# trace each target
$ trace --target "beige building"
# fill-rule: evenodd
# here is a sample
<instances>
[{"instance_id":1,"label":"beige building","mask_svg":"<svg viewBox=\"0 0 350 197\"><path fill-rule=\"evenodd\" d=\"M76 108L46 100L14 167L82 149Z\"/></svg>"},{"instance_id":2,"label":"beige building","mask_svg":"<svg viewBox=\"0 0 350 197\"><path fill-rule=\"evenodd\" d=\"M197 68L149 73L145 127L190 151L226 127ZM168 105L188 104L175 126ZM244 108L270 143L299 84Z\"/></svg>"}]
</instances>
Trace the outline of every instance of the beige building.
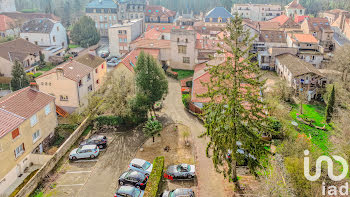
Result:
<instances>
[{"instance_id":1,"label":"beige building","mask_svg":"<svg viewBox=\"0 0 350 197\"><path fill-rule=\"evenodd\" d=\"M237 13L243 18L247 18L252 20L255 21L265 21L274 18L283 14L283 10L282 10L280 5L266 4L234 4L232 8L231 9L231 14L234 15Z\"/></svg>"},{"instance_id":2,"label":"beige building","mask_svg":"<svg viewBox=\"0 0 350 197\"><path fill-rule=\"evenodd\" d=\"M27 41L23 39L17 39L12 41L11 41L0 44L0 76L11 77L12 75L11 74L12 68L16 60L20 62L23 65L25 72L31 72L35 73L40 60L40 55L42 51L42 49L38 46Z\"/></svg>"},{"instance_id":3,"label":"beige building","mask_svg":"<svg viewBox=\"0 0 350 197\"><path fill-rule=\"evenodd\" d=\"M109 35L109 45L111 54L120 57L126 54L131 50L130 47L130 43L133 41L143 33L145 28L144 23L144 19L133 19L135 20L121 22L110 27L108 31Z\"/></svg>"},{"instance_id":4,"label":"beige building","mask_svg":"<svg viewBox=\"0 0 350 197\"><path fill-rule=\"evenodd\" d=\"M90 93L94 92L99 89L104 82L107 71L107 67L105 61L101 58L87 54L77 59L78 60L73 60L60 65L37 78L36 79L40 90L55 97L56 99L56 104L61 107L66 111L70 113L74 111L79 107L85 107L88 101L88 97Z\"/></svg>"},{"instance_id":5,"label":"beige building","mask_svg":"<svg viewBox=\"0 0 350 197\"><path fill-rule=\"evenodd\" d=\"M1 159L0 166L0 194L7 196L12 192L11 189L20 175L22 180L24 177L29 175L29 171L33 168L33 164L43 164L42 158L48 157L45 155L40 155L47 144L54 135L54 131L57 124L57 120L55 102L55 98L47 94L38 91L34 83L32 87L23 88L0 99L0 155Z\"/></svg>"},{"instance_id":6,"label":"beige building","mask_svg":"<svg viewBox=\"0 0 350 197\"><path fill-rule=\"evenodd\" d=\"M305 15L305 13L306 9L299 3L299 0L293 0L293 1L289 3L289 4L285 6L285 12L288 17L290 17L294 18L294 16L299 15Z\"/></svg>"}]
</instances>

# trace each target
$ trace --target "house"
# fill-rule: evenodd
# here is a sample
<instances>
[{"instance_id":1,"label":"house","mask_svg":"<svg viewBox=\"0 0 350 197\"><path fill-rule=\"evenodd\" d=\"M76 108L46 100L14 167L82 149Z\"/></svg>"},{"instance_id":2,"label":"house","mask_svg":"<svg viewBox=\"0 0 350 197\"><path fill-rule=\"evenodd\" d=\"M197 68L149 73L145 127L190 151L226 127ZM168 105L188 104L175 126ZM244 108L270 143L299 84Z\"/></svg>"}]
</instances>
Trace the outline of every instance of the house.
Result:
<instances>
[{"instance_id":1,"label":"house","mask_svg":"<svg viewBox=\"0 0 350 197\"><path fill-rule=\"evenodd\" d=\"M108 29L109 37L109 46L111 54L115 56L120 57L126 54L130 51L130 43L140 36L144 31L145 27L144 26L144 20L142 19L133 19L135 20L126 21L122 21L119 23L113 25Z\"/></svg>"},{"instance_id":2,"label":"house","mask_svg":"<svg viewBox=\"0 0 350 197\"><path fill-rule=\"evenodd\" d=\"M55 102L55 98L49 95L39 91L35 83L28 87L24 88L10 94L0 99L0 155L3 162L0 163L0 195L8 196L12 192L11 188L16 188L19 183L16 184L16 180L19 179L23 180L24 177L28 176L31 171L37 169L47 161L47 155L39 155L43 152L54 135L55 128L58 124L57 119Z\"/></svg>"},{"instance_id":3,"label":"house","mask_svg":"<svg viewBox=\"0 0 350 197\"><path fill-rule=\"evenodd\" d=\"M335 44L334 46L335 50L336 50L344 46L345 45L346 45L350 44L350 40L344 33L337 27L332 26L331 28L332 28L334 32L333 39L333 43Z\"/></svg>"},{"instance_id":4,"label":"house","mask_svg":"<svg viewBox=\"0 0 350 197\"><path fill-rule=\"evenodd\" d=\"M144 12L146 4L145 0L133 0L125 1L103 0L94 0L86 5L85 10L86 15L93 19L95 21L96 27L102 37L109 37L108 29L119 21L139 19L144 18Z\"/></svg>"},{"instance_id":5,"label":"house","mask_svg":"<svg viewBox=\"0 0 350 197\"><path fill-rule=\"evenodd\" d=\"M306 9L299 3L299 0L293 0L293 1L289 3L289 4L285 6L285 12L288 17L292 17L292 18L296 15L305 15L305 13Z\"/></svg>"},{"instance_id":6,"label":"house","mask_svg":"<svg viewBox=\"0 0 350 197\"><path fill-rule=\"evenodd\" d=\"M275 70L275 57L279 55L289 53L287 54L297 55L298 51L298 49L297 48L283 47L273 47L269 48L265 51L259 51L258 55L258 59L259 67L264 70Z\"/></svg>"},{"instance_id":7,"label":"house","mask_svg":"<svg viewBox=\"0 0 350 197\"><path fill-rule=\"evenodd\" d=\"M284 32L283 31L267 30L261 30L260 32L259 39L255 44L257 51L265 51L269 48L274 47L287 47L286 36Z\"/></svg>"},{"instance_id":8,"label":"house","mask_svg":"<svg viewBox=\"0 0 350 197\"><path fill-rule=\"evenodd\" d=\"M11 71L15 61L19 61L24 67L25 72L31 72L35 73L36 72L36 68L38 65L40 61L40 56L42 52L42 49L38 46L27 41L23 39L19 38L19 39L14 40L0 44L0 75L2 75L6 77L12 77Z\"/></svg>"},{"instance_id":9,"label":"house","mask_svg":"<svg viewBox=\"0 0 350 197\"><path fill-rule=\"evenodd\" d=\"M184 13L183 10L180 14L180 12L177 12L177 13L174 20L174 24L178 26L193 26L194 24L198 19L195 18L193 14L193 11L192 11L188 13Z\"/></svg>"},{"instance_id":10,"label":"house","mask_svg":"<svg viewBox=\"0 0 350 197\"><path fill-rule=\"evenodd\" d=\"M231 14L234 15L237 13L243 18L247 18L252 20L255 21L265 21L274 18L283 14L283 12L280 5L266 4L234 4L231 9Z\"/></svg>"},{"instance_id":11,"label":"house","mask_svg":"<svg viewBox=\"0 0 350 197\"><path fill-rule=\"evenodd\" d=\"M86 106L88 101L88 97L90 93L97 91L104 82L105 78L105 73L107 73L107 67L104 61L97 57L93 57L89 54L79 58L79 60L72 60L58 66L51 70L36 78L36 82L38 83L40 91L44 92L55 97L56 99L56 104L66 111L66 112L71 113L80 107L82 108ZM87 63L90 59L92 63ZM102 71L102 75L98 74Z\"/></svg>"},{"instance_id":12,"label":"house","mask_svg":"<svg viewBox=\"0 0 350 197\"><path fill-rule=\"evenodd\" d=\"M148 23L173 23L174 20L176 15L176 11L172 11L162 6L156 5L146 5L145 12L145 22Z\"/></svg>"},{"instance_id":13,"label":"house","mask_svg":"<svg viewBox=\"0 0 350 197\"><path fill-rule=\"evenodd\" d=\"M336 37L343 37L347 39L348 40L350 40L350 13L348 12L341 12L339 15L331 25L332 27L336 28L336 29L338 36Z\"/></svg>"},{"instance_id":14,"label":"house","mask_svg":"<svg viewBox=\"0 0 350 197\"><path fill-rule=\"evenodd\" d=\"M332 24L344 13L349 13L348 11L340 9L332 9L334 10L329 10L322 12L319 13L319 17L322 18L327 18L330 24Z\"/></svg>"},{"instance_id":15,"label":"house","mask_svg":"<svg viewBox=\"0 0 350 197\"><path fill-rule=\"evenodd\" d=\"M1 15L0 13L0 37L17 36L19 35L20 29L21 28L17 27L15 21L11 18L5 15Z\"/></svg>"},{"instance_id":16,"label":"house","mask_svg":"<svg viewBox=\"0 0 350 197\"><path fill-rule=\"evenodd\" d=\"M319 40L319 45L323 48L322 51L327 52L329 52L333 50L334 46L333 41L332 42L334 32L331 28L329 21L325 18L307 18L302 22L301 27L302 31L303 29L304 34L311 34Z\"/></svg>"},{"instance_id":17,"label":"house","mask_svg":"<svg viewBox=\"0 0 350 197\"><path fill-rule=\"evenodd\" d=\"M122 59L120 62L115 68L112 75L117 76L117 78L127 78L129 79L134 77L134 69L136 66L137 58L139 55L141 51L142 51L147 54L149 54L154 58L157 60L159 60L160 53L160 49L154 49L148 48L150 49L144 48L146 49L139 48L131 51L126 55Z\"/></svg>"},{"instance_id":18,"label":"house","mask_svg":"<svg viewBox=\"0 0 350 197\"><path fill-rule=\"evenodd\" d=\"M21 28L21 30L20 37L32 43L42 47L46 47L53 46L60 47L64 49L68 48L67 39L67 35L66 30L63 25L59 22L51 19L45 18L38 18L29 21L24 24Z\"/></svg>"},{"instance_id":19,"label":"house","mask_svg":"<svg viewBox=\"0 0 350 197\"><path fill-rule=\"evenodd\" d=\"M214 25L217 24L225 24L231 18L235 18L223 7L215 7L206 14L204 18L204 22L210 24Z\"/></svg>"},{"instance_id":20,"label":"house","mask_svg":"<svg viewBox=\"0 0 350 197\"><path fill-rule=\"evenodd\" d=\"M0 0L0 13L5 12L16 12L16 7L15 0Z\"/></svg>"},{"instance_id":21,"label":"house","mask_svg":"<svg viewBox=\"0 0 350 197\"><path fill-rule=\"evenodd\" d=\"M301 24L306 18L310 18L309 17L308 15L295 15L294 18L294 22L299 23L297 24Z\"/></svg>"},{"instance_id":22,"label":"house","mask_svg":"<svg viewBox=\"0 0 350 197\"><path fill-rule=\"evenodd\" d=\"M280 26L279 29L280 30L285 32L296 31L300 30L301 26L293 20L292 19L292 18L285 15L280 15L268 21L273 22L278 22Z\"/></svg>"},{"instance_id":23,"label":"house","mask_svg":"<svg viewBox=\"0 0 350 197\"><path fill-rule=\"evenodd\" d=\"M325 86L327 82L327 78L317 69L311 64L293 55L289 54L284 54L276 56L276 71L279 76L286 80L289 86L293 88L296 94L298 94L301 92L306 92L307 97L308 101L321 98L322 94L322 90Z\"/></svg>"}]
</instances>

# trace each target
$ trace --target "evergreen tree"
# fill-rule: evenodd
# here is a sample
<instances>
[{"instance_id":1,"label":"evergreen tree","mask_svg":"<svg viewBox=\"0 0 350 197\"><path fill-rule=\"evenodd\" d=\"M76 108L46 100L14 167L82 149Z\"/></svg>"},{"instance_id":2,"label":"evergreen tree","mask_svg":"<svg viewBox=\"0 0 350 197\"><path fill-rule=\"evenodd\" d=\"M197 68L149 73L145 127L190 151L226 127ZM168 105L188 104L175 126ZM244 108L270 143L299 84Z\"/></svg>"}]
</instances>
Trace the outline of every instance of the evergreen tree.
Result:
<instances>
[{"instance_id":1,"label":"evergreen tree","mask_svg":"<svg viewBox=\"0 0 350 197\"><path fill-rule=\"evenodd\" d=\"M67 2L64 2L63 12L62 19L62 24L67 27L69 27L71 23L71 5L69 1L65 1Z\"/></svg>"},{"instance_id":2,"label":"evergreen tree","mask_svg":"<svg viewBox=\"0 0 350 197\"><path fill-rule=\"evenodd\" d=\"M335 97L335 89L334 85L333 85L331 93L328 99L327 107L326 108L326 112L325 116L327 123L329 123L332 117L333 111L334 111Z\"/></svg>"},{"instance_id":3,"label":"evergreen tree","mask_svg":"<svg viewBox=\"0 0 350 197\"><path fill-rule=\"evenodd\" d=\"M135 77L137 92L143 94L148 98L146 103L144 104L148 106L148 109L154 111L154 106L155 102L161 100L168 90L168 83L164 71L158 63L152 56L141 51L140 55L138 57L136 65L135 70L136 77Z\"/></svg>"},{"instance_id":4,"label":"evergreen tree","mask_svg":"<svg viewBox=\"0 0 350 197\"><path fill-rule=\"evenodd\" d=\"M14 65L12 69L12 74L11 85L12 91L15 91L23 88L29 86L29 80L24 70L23 66L19 61L15 61Z\"/></svg>"},{"instance_id":5,"label":"evergreen tree","mask_svg":"<svg viewBox=\"0 0 350 197\"><path fill-rule=\"evenodd\" d=\"M71 32L71 38L74 43L78 44L83 47L88 47L94 45L98 43L100 39L100 36L95 26L95 23L90 17L86 16L82 16L77 23L75 23Z\"/></svg>"},{"instance_id":6,"label":"evergreen tree","mask_svg":"<svg viewBox=\"0 0 350 197\"><path fill-rule=\"evenodd\" d=\"M231 181L237 182L236 162L240 162L245 161L253 174L257 175L256 170L264 166L264 162L267 162L267 154L269 153L266 149L269 143L261 139L263 135L272 136L271 120L268 116L265 109L265 102L262 100L260 92L265 83L260 77L260 70L256 63L250 60L255 56L249 54L254 38L250 38L250 32L243 29L242 20L236 15L227 25L225 30L227 35L224 39L224 45L218 53L226 56L226 62L220 65L208 65L208 71L211 76L210 82L204 83L208 91L200 97L210 98L210 102L203 107L206 131L202 136L207 136L211 139L207 146L207 156L212 158L215 168Z\"/></svg>"}]
</instances>

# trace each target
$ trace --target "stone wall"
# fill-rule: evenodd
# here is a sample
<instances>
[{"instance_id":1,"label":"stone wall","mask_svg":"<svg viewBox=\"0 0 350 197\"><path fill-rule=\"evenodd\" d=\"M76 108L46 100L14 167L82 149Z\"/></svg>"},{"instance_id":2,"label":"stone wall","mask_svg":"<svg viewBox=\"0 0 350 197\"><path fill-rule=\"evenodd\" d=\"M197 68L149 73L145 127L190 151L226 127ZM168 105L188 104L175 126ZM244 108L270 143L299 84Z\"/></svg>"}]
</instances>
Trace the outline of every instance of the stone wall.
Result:
<instances>
[{"instance_id":1,"label":"stone wall","mask_svg":"<svg viewBox=\"0 0 350 197\"><path fill-rule=\"evenodd\" d=\"M58 162L67 152L71 147L79 138L87 126L89 125L90 121L90 116L88 116L80 125L71 135L60 147L52 157L52 158L47 161L32 178L17 194L16 197L20 197L27 196L33 192L37 187L38 185L49 172L55 167Z\"/></svg>"}]
</instances>

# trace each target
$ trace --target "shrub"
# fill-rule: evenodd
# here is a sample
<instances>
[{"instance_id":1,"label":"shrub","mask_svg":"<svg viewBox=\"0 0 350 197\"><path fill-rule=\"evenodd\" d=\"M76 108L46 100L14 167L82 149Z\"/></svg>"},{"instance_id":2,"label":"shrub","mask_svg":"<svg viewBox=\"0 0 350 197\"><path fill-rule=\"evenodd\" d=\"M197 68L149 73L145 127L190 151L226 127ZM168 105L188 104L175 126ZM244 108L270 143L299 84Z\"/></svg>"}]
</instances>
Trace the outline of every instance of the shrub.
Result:
<instances>
[{"instance_id":1,"label":"shrub","mask_svg":"<svg viewBox=\"0 0 350 197\"><path fill-rule=\"evenodd\" d=\"M173 71L170 69L169 68L166 72L166 74L170 77L175 78L173 79L178 79L178 73Z\"/></svg>"},{"instance_id":2,"label":"shrub","mask_svg":"<svg viewBox=\"0 0 350 197\"><path fill-rule=\"evenodd\" d=\"M34 74L33 77L35 78L40 76L41 75L43 74L40 72L38 72Z\"/></svg>"},{"instance_id":3,"label":"shrub","mask_svg":"<svg viewBox=\"0 0 350 197\"><path fill-rule=\"evenodd\" d=\"M122 117L116 116L100 116L96 118L95 121L97 121L98 126L108 125L109 126L119 126L123 124L124 124L124 119Z\"/></svg>"},{"instance_id":4,"label":"shrub","mask_svg":"<svg viewBox=\"0 0 350 197\"><path fill-rule=\"evenodd\" d=\"M192 87L192 81L187 81L186 84L187 87Z\"/></svg>"},{"instance_id":5,"label":"shrub","mask_svg":"<svg viewBox=\"0 0 350 197\"><path fill-rule=\"evenodd\" d=\"M153 168L149 178L147 184L144 195L144 197L157 197L160 186L161 181L164 167L164 156L159 156L161 157L156 157L154 161L153 162Z\"/></svg>"},{"instance_id":6,"label":"shrub","mask_svg":"<svg viewBox=\"0 0 350 197\"><path fill-rule=\"evenodd\" d=\"M37 172L38 170L39 169L35 170L29 174L17 188L9 195L9 197L13 197L17 195L17 194L28 182Z\"/></svg>"},{"instance_id":7,"label":"shrub","mask_svg":"<svg viewBox=\"0 0 350 197\"><path fill-rule=\"evenodd\" d=\"M188 108L189 108L189 105L191 98L190 94L183 94L182 97L182 101L185 107Z\"/></svg>"}]
</instances>

